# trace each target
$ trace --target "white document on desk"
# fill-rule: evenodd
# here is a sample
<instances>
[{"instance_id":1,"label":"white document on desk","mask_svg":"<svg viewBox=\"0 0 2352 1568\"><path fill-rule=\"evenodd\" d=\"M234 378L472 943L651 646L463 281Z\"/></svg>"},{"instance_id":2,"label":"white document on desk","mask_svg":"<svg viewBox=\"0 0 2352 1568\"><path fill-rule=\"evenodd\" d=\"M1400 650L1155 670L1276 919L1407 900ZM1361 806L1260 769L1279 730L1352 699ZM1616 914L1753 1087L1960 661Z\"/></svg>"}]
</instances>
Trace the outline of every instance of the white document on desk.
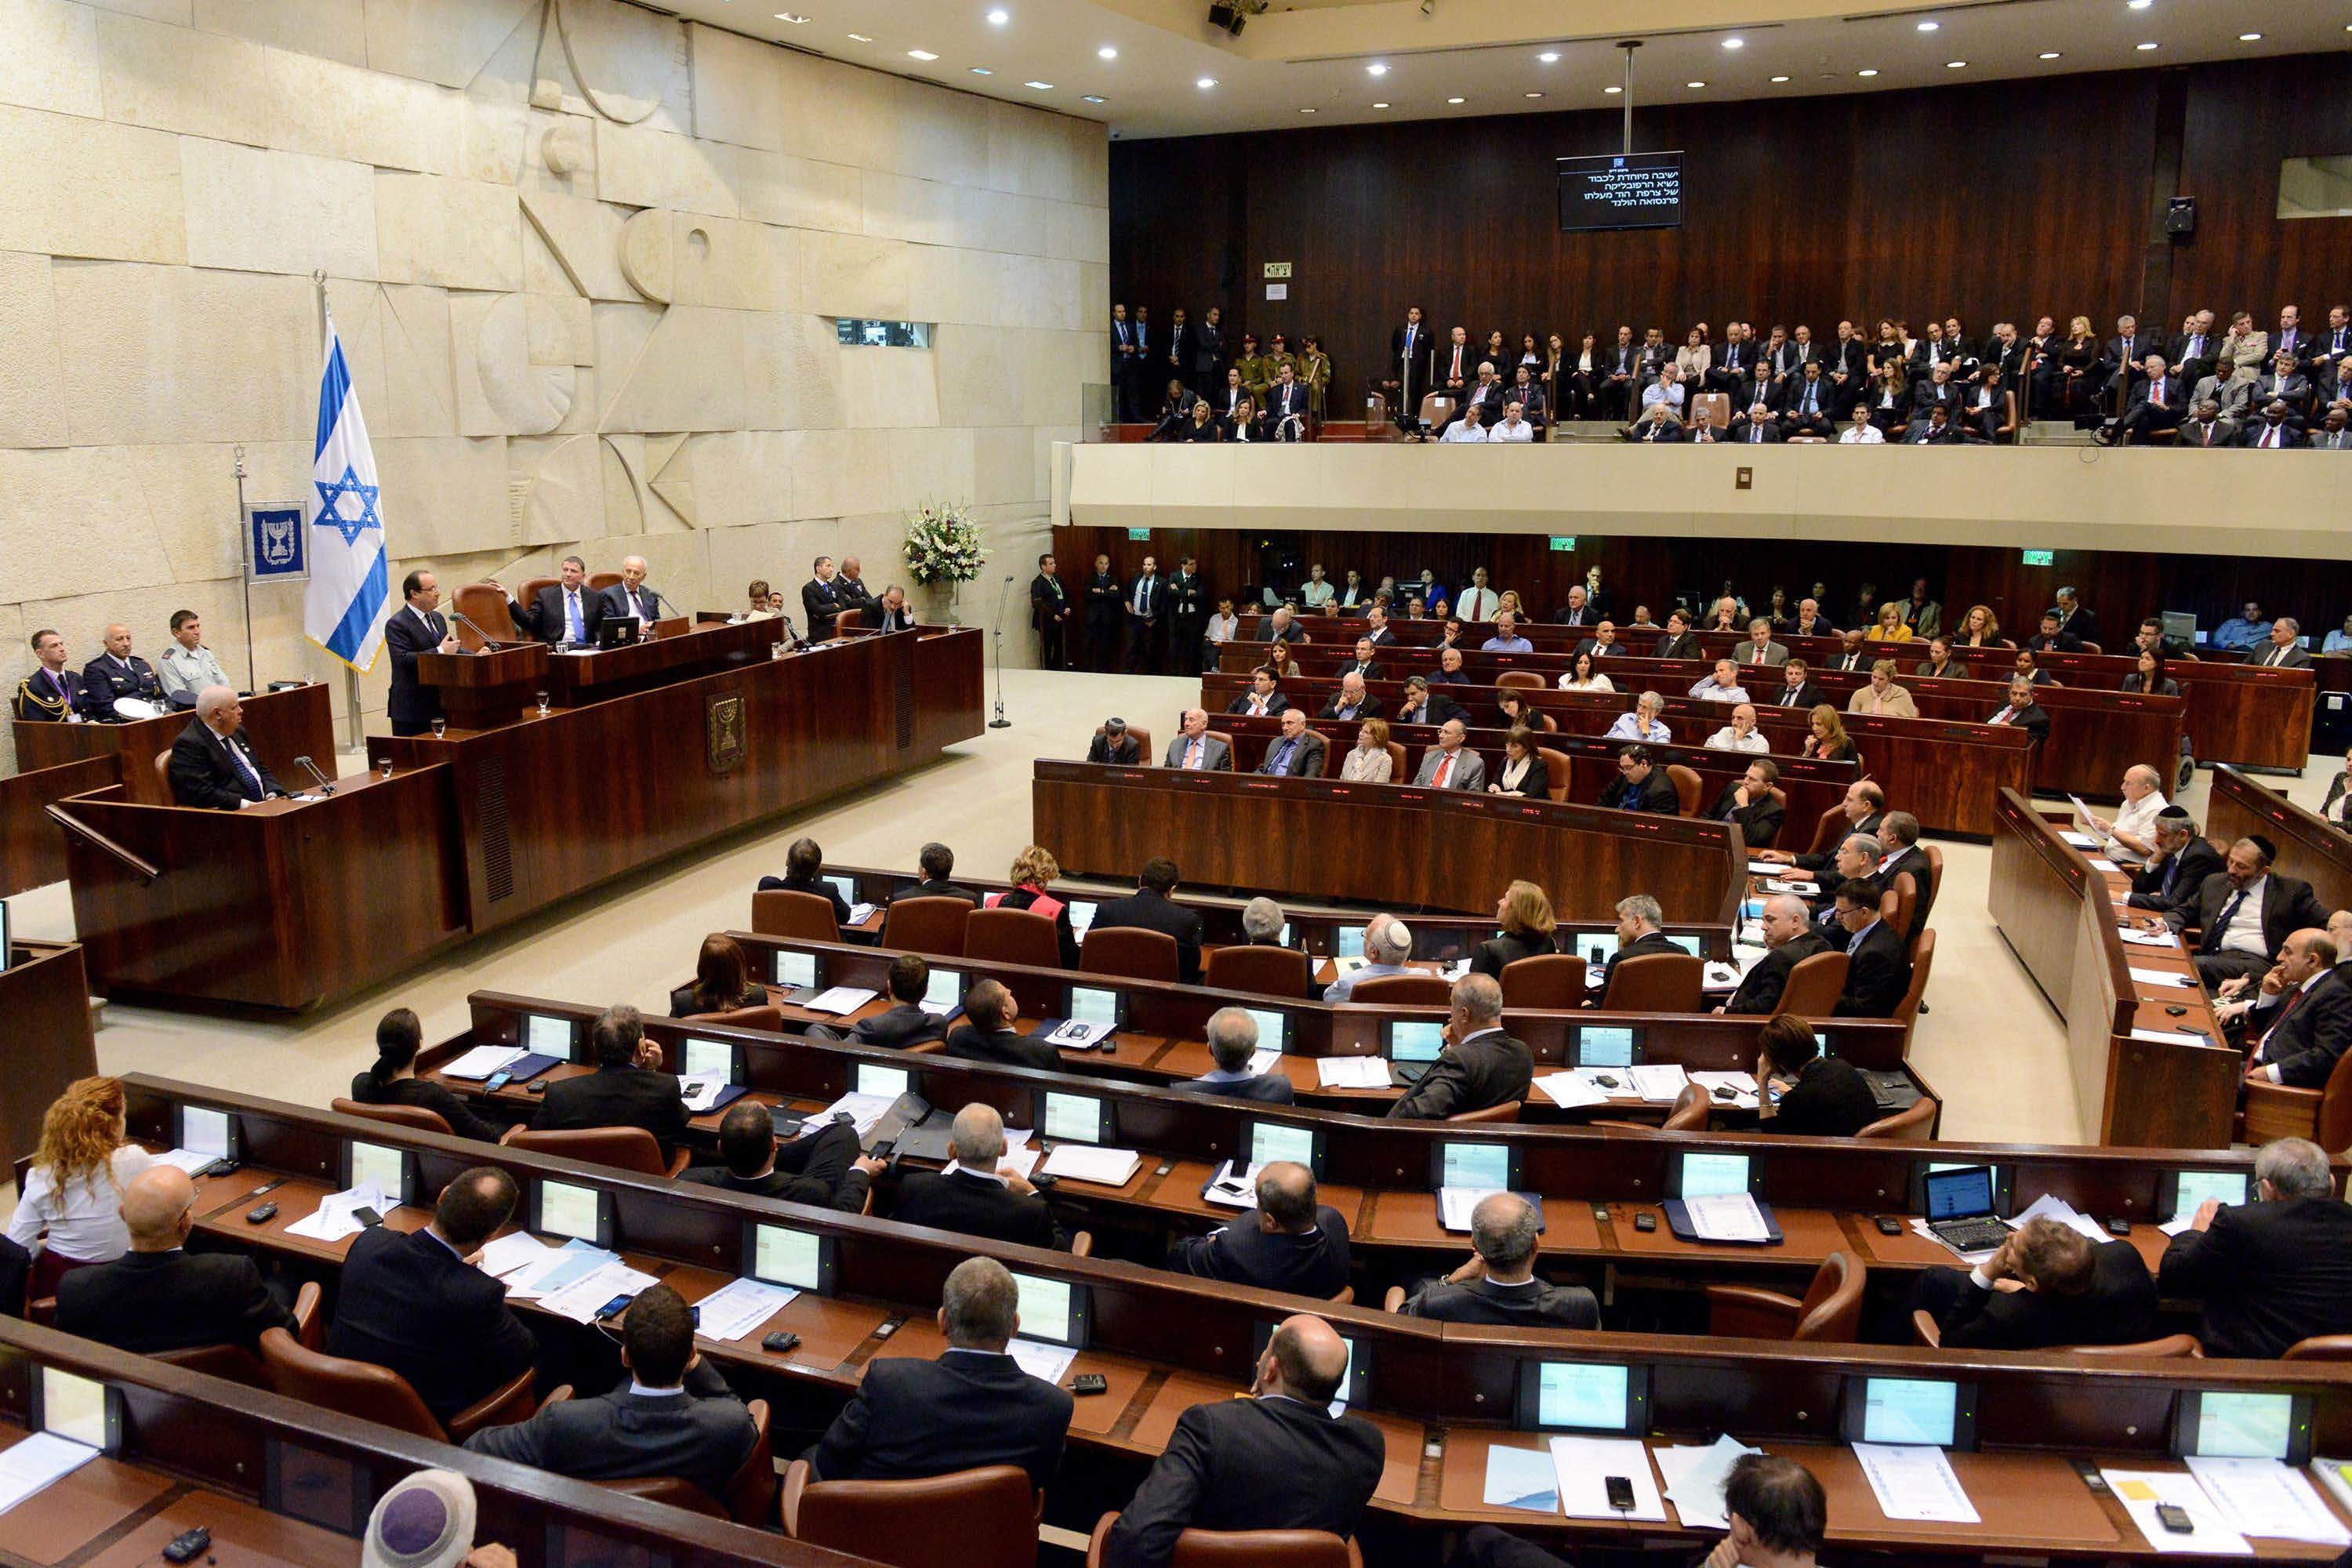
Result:
<instances>
[{"instance_id":1,"label":"white document on desk","mask_svg":"<svg viewBox=\"0 0 2352 1568\"><path fill-rule=\"evenodd\" d=\"M1057 1385L1078 1352L1075 1348L1016 1336L1007 1343L1007 1352L1028 1375Z\"/></svg>"},{"instance_id":2,"label":"white document on desk","mask_svg":"<svg viewBox=\"0 0 2352 1568\"><path fill-rule=\"evenodd\" d=\"M2175 937L2168 931L2150 931L2127 927L2118 929L2117 934L2120 941L2128 945L2176 950L2178 944Z\"/></svg>"},{"instance_id":3,"label":"white document on desk","mask_svg":"<svg viewBox=\"0 0 2352 1568\"><path fill-rule=\"evenodd\" d=\"M878 907L871 902L857 902L851 905L849 925L861 925L871 919Z\"/></svg>"},{"instance_id":4,"label":"white document on desk","mask_svg":"<svg viewBox=\"0 0 2352 1568\"><path fill-rule=\"evenodd\" d=\"M1472 1213L1479 1203L1495 1193L1495 1189L1445 1186L1437 1190L1441 1224L1445 1230L1457 1234L1469 1232L1472 1227Z\"/></svg>"},{"instance_id":5,"label":"white document on desk","mask_svg":"<svg viewBox=\"0 0 2352 1568\"><path fill-rule=\"evenodd\" d=\"M1644 1102L1670 1104L1678 1099L1690 1081L1685 1069L1679 1064L1639 1065L1626 1069L1634 1089Z\"/></svg>"},{"instance_id":6,"label":"white document on desk","mask_svg":"<svg viewBox=\"0 0 2352 1568\"><path fill-rule=\"evenodd\" d=\"M0 1453L0 1513L7 1510L100 1455L100 1449L47 1433L34 1433Z\"/></svg>"},{"instance_id":7,"label":"white document on desk","mask_svg":"<svg viewBox=\"0 0 2352 1568\"><path fill-rule=\"evenodd\" d=\"M1683 1199L1695 1235L1703 1241L1765 1243L1770 1237L1752 1194L1738 1194Z\"/></svg>"},{"instance_id":8,"label":"white document on desk","mask_svg":"<svg viewBox=\"0 0 2352 1568\"><path fill-rule=\"evenodd\" d=\"M1563 1513L1571 1518L1666 1521L1667 1515L1644 1443L1636 1438L1603 1438L1559 1436L1550 1438L1549 1447ZM1629 1511L1609 1507L1605 1482L1612 1475L1628 1479L1634 1492L1634 1507Z\"/></svg>"},{"instance_id":9,"label":"white document on desk","mask_svg":"<svg viewBox=\"0 0 2352 1568\"><path fill-rule=\"evenodd\" d=\"M541 1308L583 1325L593 1321L600 1308L619 1296L632 1297L656 1282L656 1278L616 1260L601 1265L572 1282L541 1298Z\"/></svg>"},{"instance_id":10,"label":"white document on desk","mask_svg":"<svg viewBox=\"0 0 2352 1568\"><path fill-rule=\"evenodd\" d=\"M718 1341L740 1341L797 1297L797 1290L740 1277L697 1302L700 1320L696 1331L703 1338Z\"/></svg>"},{"instance_id":11,"label":"white document on desk","mask_svg":"<svg viewBox=\"0 0 2352 1568\"><path fill-rule=\"evenodd\" d=\"M811 1136L831 1123L832 1118L838 1113L847 1113L861 1138L866 1135L897 1101L897 1095L867 1094L850 1092L803 1121L798 1137Z\"/></svg>"},{"instance_id":12,"label":"white document on desk","mask_svg":"<svg viewBox=\"0 0 2352 1568\"><path fill-rule=\"evenodd\" d=\"M2252 1555L2252 1545L2231 1525L2192 1475L2181 1472L2126 1470L2103 1468L2100 1472L2150 1548L2160 1554ZM2162 1503L2173 1503L2189 1515L2191 1530L2180 1534L2166 1530L2158 1518L2156 1509Z\"/></svg>"},{"instance_id":13,"label":"white document on desk","mask_svg":"<svg viewBox=\"0 0 2352 1568\"><path fill-rule=\"evenodd\" d=\"M2151 985L2179 988L2194 988L2197 984L2195 973L2145 968L2135 965L2128 967L2128 973L2136 981Z\"/></svg>"},{"instance_id":14,"label":"white document on desk","mask_svg":"<svg viewBox=\"0 0 2352 1568\"><path fill-rule=\"evenodd\" d=\"M1548 1451L1496 1444L1488 1448L1481 1497L1485 1505L1556 1515L1559 1509L1559 1482L1553 1461Z\"/></svg>"},{"instance_id":15,"label":"white document on desk","mask_svg":"<svg viewBox=\"0 0 2352 1568\"><path fill-rule=\"evenodd\" d=\"M1944 1450L1934 1446L1855 1443L1852 1447L1885 1515L1890 1520L1967 1523L1980 1523L1980 1517L1963 1489Z\"/></svg>"},{"instance_id":16,"label":"white document on desk","mask_svg":"<svg viewBox=\"0 0 2352 1568\"><path fill-rule=\"evenodd\" d=\"M2068 844L2081 849L2096 848L2101 841L2097 837L2091 834L2071 830L2062 830L2058 836Z\"/></svg>"},{"instance_id":17,"label":"white document on desk","mask_svg":"<svg viewBox=\"0 0 2352 1568\"><path fill-rule=\"evenodd\" d=\"M835 984L799 1005L806 1010L845 1016L855 1011L879 994L875 989Z\"/></svg>"},{"instance_id":18,"label":"white document on desk","mask_svg":"<svg viewBox=\"0 0 2352 1568\"><path fill-rule=\"evenodd\" d=\"M2147 1028L2135 1026L2129 1032L2129 1037L2134 1040L2152 1044L2206 1047L2212 1045L2204 1036L2179 1031Z\"/></svg>"},{"instance_id":19,"label":"white document on desk","mask_svg":"<svg viewBox=\"0 0 2352 1568\"><path fill-rule=\"evenodd\" d=\"M1262 1075L1274 1071L1279 1064L1283 1053L1277 1047L1262 1047L1253 1053L1247 1070L1254 1075Z\"/></svg>"},{"instance_id":20,"label":"white document on desk","mask_svg":"<svg viewBox=\"0 0 2352 1568\"><path fill-rule=\"evenodd\" d=\"M1317 1058L1318 1087L1335 1088L1382 1089L1390 1086L1390 1070L1387 1059L1374 1056Z\"/></svg>"},{"instance_id":21,"label":"white document on desk","mask_svg":"<svg viewBox=\"0 0 2352 1568\"><path fill-rule=\"evenodd\" d=\"M1113 1032L1108 1026L1098 1023L1072 1019L1064 1021L1044 1037L1045 1043L1058 1047L1088 1048L1107 1038Z\"/></svg>"},{"instance_id":22,"label":"white document on desk","mask_svg":"<svg viewBox=\"0 0 2352 1568\"><path fill-rule=\"evenodd\" d=\"M2318 1495L2307 1475L2269 1458L2190 1458L2184 1463L2228 1522L2245 1536L2318 1542L2340 1548L2352 1545L2352 1533L2339 1524Z\"/></svg>"},{"instance_id":23,"label":"white document on desk","mask_svg":"<svg viewBox=\"0 0 2352 1568\"><path fill-rule=\"evenodd\" d=\"M1572 1071L1557 1071L1534 1079L1534 1085L1560 1108L1568 1109L1608 1103L1610 1097L1607 1091L1600 1089Z\"/></svg>"},{"instance_id":24,"label":"white document on desk","mask_svg":"<svg viewBox=\"0 0 2352 1568\"><path fill-rule=\"evenodd\" d=\"M518 1230L487 1243L480 1250L478 1267L492 1277L503 1279L522 1275L527 1270L549 1262L558 1255L559 1249L547 1245L527 1231Z\"/></svg>"},{"instance_id":25,"label":"white document on desk","mask_svg":"<svg viewBox=\"0 0 2352 1568\"><path fill-rule=\"evenodd\" d=\"M1767 879L1762 885L1766 892L1773 894L1788 894L1809 895L1818 890L1817 883L1810 879L1797 879L1784 876L1779 879Z\"/></svg>"},{"instance_id":26,"label":"white document on desk","mask_svg":"<svg viewBox=\"0 0 2352 1568\"><path fill-rule=\"evenodd\" d=\"M999 1172L1008 1167L1025 1179L1032 1176L1044 1155L1042 1149L1027 1146L1009 1147L999 1163ZM951 1173L961 1168L960 1162L951 1159L941 1170L942 1174Z\"/></svg>"},{"instance_id":27,"label":"white document on desk","mask_svg":"<svg viewBox=\"0 0 2352 1568\"><path fill-rule=\"evenodd\" d=\"M702 1115L713 1109L719 1094L729 1086L723 1073L677 1074L682 1102L690 1115Z\"/></svg>"},{"instance_id":28,"label":"white document on desk","mask_svg":"<svg viewBox=\"0 0 2352 1568\"><path fill-rule=\"evenodd\" d=\"M1066 1142L1057 1144L1043 1163L1044 1173L1055 1177L1066 1177L1111 1186L1124 1186L1141 1163L1137 1152Z\"/></svg>"},{"instance_id":29,"label":"white document on desk","mask_svg":"<svg viewBox=\"0 0 2352 1568\"><path fill-rule=\"evenodd\" d=\"M1724 1492L1731 1468L1742 1455L1761 1452L1726 1434L1711 1446L1664 1447L1653 1450L1652 1457L1665 1484L1665 1497L1673 1503L1681 1524L1686 1528L1728 1529Z\"/></svg>"},{"instance_id":30,"label":"white document on desk","mask_svg":"<svg viewBox=\"0 0 2352 1568\"><path fill-rule=\"evenodd\" d=\"M1204 1201L1213 1205L1242 1211L1254 1210L1256 1206L1255 1182L1265 1163L1255 1163L1244 1170L1236 1171L1234 1161L1228 1160L1223 1163L1203 1193Z\"/></svg>"},{"instance_id":31,"label":"white document on desk","mask_svg":"<svg viewBox=\"0 0 2352 1568\"><path fill-rule=\"evenodd\" d=\"M174 1149L153 1156L153 1163L175 1167L193 1177L215 1163L220 1156L206 1152L182 1148Z\"/></svg>"},{"instance_id":32,"label":"white document on desk","mask_svg":"<svg viewBox=\"0 0 2352 1568\"><path fill-rule=\"evenodd\" d=\"M1784 863L1751 858L1748 865L1748 874L1754 876L1775 877L1784 874L1788 868Z\"/></svg>"},{"instance_id":33,"label":"white document on desk","mask_svg":"<svg viewBox=\"0 0 2352 1568\"><path fill-rule=\"evenodd\" d=\"M355 1215L356 1209L368 1206L382 1215L395 1206L386 1202L378 1187L370 1184L326 1195L312 1214L286 1226L285 1234L331 1244L358 1234L365 1226Z\"/></svg>"},{"instance_id":34,"label":"white document on desk","mask_svg":"<svg viewBox=\"0 0 2352 1568\"><path fill-rule=\"evenodd\" d=\"M1735 990L1744 977L1744 971L1735 964L1712 961L1706 963L1703 970L1703 990L1729 992Z\"/></svg>"},{"instance_id":35,"label":"white document on desk","mask_svg":"<svg viewBox=\"0 0 2352 1568\"><path fill-rule=\"evenodd\" d=\"M440 1069L443 1077L478 1081L486 1079L502 1068L526 1054L524 1047L482 1046L468 1050Z\"/></svg>"},{"instance_id":36,"label":"white document on desk","mask_svg":"<svg viewBox=\"0 0 2352 1568\"><path fill-rule=\"evenodd\" d=\"M2053 1219L2099 1246L2114 1238L2094 1221L2083 1215L2069 1203L2053 1195L2045 1194L2011 1219L2014 1228L2022 1229L2032 1219L2045 1217Z\"/></svg>"},{"instance_id":37,"label":"white document on desk","mask_svg":"<svg viewBox=\"0 0 2352 1568\"><path fill-rule=\"evenodd\" d=\"M532 1300L559 1290L605 1264L616 1260L616 1255L574 1238L545 1258L514 1273L508 1279L509 1300Z\"/></svg>"}]
</instances>

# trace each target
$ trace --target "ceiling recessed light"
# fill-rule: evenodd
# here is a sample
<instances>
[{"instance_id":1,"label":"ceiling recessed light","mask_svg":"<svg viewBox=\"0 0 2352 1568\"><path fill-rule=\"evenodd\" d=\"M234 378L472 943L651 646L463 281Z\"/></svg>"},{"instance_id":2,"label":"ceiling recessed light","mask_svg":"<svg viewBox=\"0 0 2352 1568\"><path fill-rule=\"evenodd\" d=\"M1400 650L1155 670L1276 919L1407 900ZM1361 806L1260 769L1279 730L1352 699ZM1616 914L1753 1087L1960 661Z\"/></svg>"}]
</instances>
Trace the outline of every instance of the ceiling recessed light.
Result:
<instances>
[{"instance_id":1,"label":"ceiling recessed light","mask_svg":"<svg viewBox=\"0 0 2352 1568\"><path fill-rule=\"evenodd\" d=\"M1097 48L1097 58L1107 61L1116 59L1118 56L1118 50L1114 47L1107 45Z\"/></svg>"},{"instance_id":2,"label":"ceiling recessed light","mask_svg":"<svg viewBox=\"0 0 2352 1568\"><path fill-rule=\"evenodd\" d=\"M1916 30L1922 33L1931 33L1940 30L1940 23L1933 20L1924 20L1916 24Z\"/></svg>"},{"instance_id":3,"label":"ceiling recessed light","mask_svg":"<svg viewBox=\"0 0 2352 1568\"><path fill-rule=\"evenodd\" d=\"M1686 83L1686 87L1694 89L1704 89L1707 84L1703 80L1691 80Z\"/></svg>"},{"instance_id":4,"label":"ceiling recessed light","mask_svg":"<svg viewBox=\"0 0 2352 1568\"><path fill-rule=\"evenodd\" d=\"M2158 47L2158 43L2152 41L2147 41L2135 46L2139 52L2153 51Z\"/></svg>"},{"instance_id":5,"label":"ceiling recessed light","mask_svg":"<svg viewBox=\"0 0 2352 1568\"><path fill-rule=\"evenodd\" d=\"M1769 79L1770 82L1776 84L1783 84L1789 82L1791 79L1786 75L1775 75Z\"/></svg>"},{"instance_id":6,"label":"ceiling recessed light","mask_svg":"<svg viewBox=\"0 0 2352 1568\"><path fill-rule=\"evenodd\" d=\"M992 68L971 68L971 74L985 76L993 75Z\"/></svg>"},{"instance_id":7,"label":"ceiling recessed light","mask_svg":"<svg viewBox=\"0 0 2352 1568\"><path fill-rule=\"evenodd\" d=\"M2144 10L2149 8L2152 4L2152 0L2127 0L2127 7L2134 10Z\"/></svg>"},{"instance_id":8,"label":"ceiling recessed light","mask_svg":"<svg viewBox=\"0 0 2352 1568\"><path fill-rule=\"evenodd\" d=\"M1448 104L1457 106L1465 103L1465 99L1461 96L1454 96L1447 99Z\"/></svg>"},{"instance_id":9,"label":"ceiling recessed light","mask_svg":"<svg viewBox=\"0 0 2352 1568\"><path fill-rule=\"evenodd\" d=\"M986 18L991 25L1000 26L1007 25L1010 19L1009 13L1002 8L990 10Z\"/></svg>"},{"instance_id":10,"label":"ceiling recessed light","mask_svg":"<svg viewBox=\"0 0 2352 1568\"><path fill-rule=\"evenodd\" d=\"M1613 95L1622 93L1623 89L1621 86L1612 85L1606 87L1602 89L1605 94Z\"/></svg>"},{"instance_id":11,"label":"ceiling recessed light","mask_svg":"<svg viewBox=\"0 0 2352 1568\"><path fill-rule=\"evenodd\" d=\"M1034 79L1024 82L1024 87L1037 90L1051 90L1055 84Z\"/></svg>"},{"instance_id":12,"label":"ceiling recessed light","mask_svg":"<svg viewBox=\"0 0 2352 1568\"><path fill-rule=\"evenodd\" d=\"M1545 51L1538 54L1538 58L1540 63L1550 64L1558 62L1561 56L1556 51Z\"/></svg>"},{"instance_id":13,"label":"ceiling recessed light","mask_svg":"<svg viewBox=\"0 0 2352 1568\"><path fill-rule=\"evenodd\" d=\"M850 33L845 36L853 41L863 43L870 43L874 41L869 36L854 33Z\"/></svg>"},{"instance_id":14,"label":"ceiling recessed light","mask_svg":"<svg viewBox=\"0 0 2352 1568\"><path fill-rule=\"evenodd\" d=\"M793 25L804 25L812 19L805 16L790 12L774 13L774 19Z\"/></svg>"},{"instance_id":15,"label":"ceiling recessed light","mask_svg":"<svg viewBox=\"0 0 2352 1568\"><path fill-rule=\"evenodd\" d=\"M1744 47L1744 39L1738 37L1731 37L1721 40L1721 47L1727 50L1737 50Z\"/></svg>"},{"instance_id":16,"label":"ceiling recessed light","mask_svg":"<svg viewBox=\"0 0 2352 1568\"><path fill-rule=\"evenodd\" d=\"M1530 100L1540 100L1546 95L1539 91L1529 91L1524 94L1525 98Z\"/></svg>"},{"instance_id":17,"label":"ceiling recessed light","mask_svg":"<svg viewBox=\"0 0 2352 1568\"><path fill-rule=\"evenodd\" d=\"M2239 42L2253 42L2263 40L2263 35L2258 32L2246 32L2239 35Z\"/></svg>"},{"instance_id":18,"label":"ceiling recessed light","mask_svg":"<svg viewBox=\"0 0 2352 1568\"><path fill-rule=\"evenodd\" d=\"M1108 100L1099 95L1084 95L1083 101L1091 104L1103 104Z\"/></svg>"},{"instance_id":19,"label":"ceiling recessed light","mask_svg":"<svg viewBox=\"0 0 2352 1568\"><path fill-rule=\"evenodd\" d=\"M1374 61L1366 66L1367 74L1376 78L1381 77L1388 73L1389 68L1385 62Z\"/></svg>"},{"instance_id":20,"label":"ceiling recessed light","mask_svg":"<svg viewBox=\"0 0 2352 1568\"><path fill-rule=\"evenodd\" d=\"M1857 71L1857 76L1864 79L1869 79L1876 77L1879 73L1876 68L1865 68Z\"/></svg>"},{"instance_id":21,"label":"ceiling recessed light","mask_svg":"<svg viewBox=\"0 0 2352 1568\"><path fill-rule=\"evenodd\" d=\"M1312 115L1317 113L1318 110L1313 107L1303 107L1297 111L1303 115Z\"/></svg>"},{"instance_id":22,"label":"ceiling recessed light","mask_svg":"<svg viewBox=\"0 0 2352 1568\"><path fill-rule=\"evenodd\" d=\"M1947 61L1947 68L1958 69L1966 68L1968 63L1965 59Z\"/></svg>"},{"instance_id":23,"label":"ceiling recessed light","mask_svg":"<svg viewBox=\"0 0 2352 1568\"><path fill-rule=\"evenodd\" d=\"M2054 60L2062 58L2061 51L2045 51L2039 54L2038 58L2044 61Z\"/></svg>"},{"instance_id":24,"label":"ceiling recessed light","mask_svg":"<svg viewBox=\"0 0 2352 1568\"><path fill-rule=\"evenodd\" d=\"M940 58L936 53L919 48L907 50L908 57L922 61L934 61Z\"/></svg>"},{"instance_id":25,"label":"ceiling recessed light","mask_svg":"<svg viewBox=\"0 0 2352 1568\"><path fill-rule=\"evenodd\" d=\"M1209 77L1203 77L1196 79L1196 88L1204 90L1213 89L1218 85L1216 79Z\"/></svg>"},{"instance_id":26,"label":"ceiling recessed light","mask_svg":"<svg viewBox=\"0 0 2352 1568\"><path fill-rule=\"evenodd\" d=\"M1387 110L1391 107L1390 103L1383 101L1376 101L1370 106L1375 110Z\"/></svg>"}]
</instances>

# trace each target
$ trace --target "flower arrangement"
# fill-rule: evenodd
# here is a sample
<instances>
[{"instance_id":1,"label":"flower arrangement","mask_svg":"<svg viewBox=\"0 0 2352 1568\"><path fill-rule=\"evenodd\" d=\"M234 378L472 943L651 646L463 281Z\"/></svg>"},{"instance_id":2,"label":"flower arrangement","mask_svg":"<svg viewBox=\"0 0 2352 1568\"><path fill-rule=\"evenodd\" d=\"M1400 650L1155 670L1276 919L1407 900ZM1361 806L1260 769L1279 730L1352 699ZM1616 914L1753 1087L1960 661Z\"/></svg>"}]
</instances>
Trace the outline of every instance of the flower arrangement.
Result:
<instances>
[{"instance_id":1,"label":"flower arrangement","mask_svg":"<svg viewBox=\"0 0 2352 1568\"><path fill-rule=\"evenodd\" d=\"M927 503L909 517L902 552L915 582L926 585L969 583L976 580L988 552L982 546L980 530L963 505L957 503Z\"/></svg>"}]
</instances>

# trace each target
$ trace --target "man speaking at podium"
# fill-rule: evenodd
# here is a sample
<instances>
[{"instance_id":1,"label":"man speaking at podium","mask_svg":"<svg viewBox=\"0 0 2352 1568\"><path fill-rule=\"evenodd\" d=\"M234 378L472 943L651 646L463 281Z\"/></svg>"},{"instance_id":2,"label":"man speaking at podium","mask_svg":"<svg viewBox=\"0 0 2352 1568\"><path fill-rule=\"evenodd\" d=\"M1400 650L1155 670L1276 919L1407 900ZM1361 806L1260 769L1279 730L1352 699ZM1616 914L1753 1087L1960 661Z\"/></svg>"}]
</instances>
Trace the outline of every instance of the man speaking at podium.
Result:
<instances>
[{"instance_id":1,"label":"man speaking at podium","mask_svg":"<svg viewBox=\"0 0 2352 1568\"><path fill-rule=\"evenodd\" d=\"M385 622L383 643L392 658L391 681L386 711L395 737L416 736L430 731L433 721L444 716L438 688L422 684L417 678L417 658L425 652L454 654L460 648L445 618L436 613L439 598L436 577L428 571L411 571L404 580L403 590L407 605Z\"/></svg>"},{"instance_id":2,"label":"man speaking at podium","mask_svg":"<svg viewBox=\"0 0 2352 1568\"><path fill-rule=\"evenodd\" d=\"M243 730L241 700L229 686L212 686L198 694L194 718L173 742L167 777L176 805L233 811L287 794L255 752Z\"/></svg>"}]
</instances>

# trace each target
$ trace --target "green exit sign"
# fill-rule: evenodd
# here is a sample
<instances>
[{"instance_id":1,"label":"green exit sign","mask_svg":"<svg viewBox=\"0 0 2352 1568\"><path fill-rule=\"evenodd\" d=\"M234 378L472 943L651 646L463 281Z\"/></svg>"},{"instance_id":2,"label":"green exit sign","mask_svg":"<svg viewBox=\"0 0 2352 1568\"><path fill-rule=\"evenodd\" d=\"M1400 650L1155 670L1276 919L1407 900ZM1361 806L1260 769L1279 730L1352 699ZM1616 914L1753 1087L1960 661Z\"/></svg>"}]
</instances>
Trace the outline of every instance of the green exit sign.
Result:
<instances>
[{"instance_id":1,"label":"green exit sign","mask_svg":"<svg viewBox=\"0 0 2352 1568\"><path fill-rule=\"evenodd\" d=\"M2021 561L2023 565L2049 567L2054 564L2054 552L2047 550L2028 550L2021 551Z\"/></svg>"},{"instance_id":2,"label":"green exit sign","mask_svg":"<svg viewBox=\"0 0 2352 1568\"><path fill-rule=\"evenodd\" d=\"M1575 536L1549 536L1549 550L1556 552L1572 552L1576 548L1577 541Z\"/></svg>"},{"instance_id":3,"label":"green exit sign","mask_svg":"<svg viewBox=\"0 0 2352 1568\"><path fill-rule=\"evenodd\" d=\"M1148 528L1129 528L1127 531L1127 538L1132 542L1150 542L1153 531Z\"/></svg>"}]
</instances>

